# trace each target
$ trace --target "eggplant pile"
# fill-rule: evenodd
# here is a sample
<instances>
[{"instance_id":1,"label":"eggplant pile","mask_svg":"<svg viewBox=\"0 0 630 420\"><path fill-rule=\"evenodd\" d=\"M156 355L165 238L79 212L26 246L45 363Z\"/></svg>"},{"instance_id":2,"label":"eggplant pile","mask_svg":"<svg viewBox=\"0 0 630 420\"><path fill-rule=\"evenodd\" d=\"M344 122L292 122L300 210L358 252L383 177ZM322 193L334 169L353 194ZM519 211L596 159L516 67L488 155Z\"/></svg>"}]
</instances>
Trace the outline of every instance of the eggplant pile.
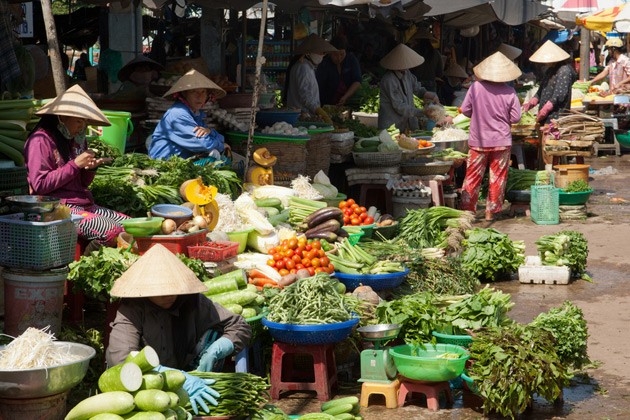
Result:
<instances>
[{"instance_id":1,"label":"eggplant pile","mask_svg":"<svg viewBox=\"0 0 630 420\"><path fill-rule=\"evenodd\" d=\"M329 206L316 210L305 218L302 227L303 230L307 239L324 239L329 242L335 242L340 237L347 237L348 233L342 228L343 224L343 213L341 209Z\"/></svg>"}]
</instances>

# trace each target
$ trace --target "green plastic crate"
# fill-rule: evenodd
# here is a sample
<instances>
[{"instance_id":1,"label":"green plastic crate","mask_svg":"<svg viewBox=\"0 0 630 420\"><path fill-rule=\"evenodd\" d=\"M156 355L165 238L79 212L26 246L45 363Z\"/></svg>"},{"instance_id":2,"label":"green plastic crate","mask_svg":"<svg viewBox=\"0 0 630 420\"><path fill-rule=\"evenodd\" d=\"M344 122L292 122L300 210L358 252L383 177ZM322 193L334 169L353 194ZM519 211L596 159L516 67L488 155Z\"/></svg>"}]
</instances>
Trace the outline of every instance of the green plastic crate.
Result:
<instances>
[{"instance_id":1,"label":"green plastic crate","mask_svg":"<svg viewBox=\"0 0 630 420\"><path fill-rule=\"evenodd\" d=\"M531 188L530 212L532 221L540 225L551 225L559 223L559 189L552 185L533 185Z\"/></svg>"}]
</instances>

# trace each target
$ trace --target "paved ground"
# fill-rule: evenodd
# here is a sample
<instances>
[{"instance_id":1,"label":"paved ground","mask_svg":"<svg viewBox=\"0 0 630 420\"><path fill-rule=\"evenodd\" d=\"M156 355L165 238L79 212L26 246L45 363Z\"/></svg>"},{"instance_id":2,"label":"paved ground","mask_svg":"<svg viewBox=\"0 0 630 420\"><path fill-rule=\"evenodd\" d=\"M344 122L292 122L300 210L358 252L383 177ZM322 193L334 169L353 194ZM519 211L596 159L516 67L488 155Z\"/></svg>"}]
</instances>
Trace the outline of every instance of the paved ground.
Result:
<instances>
[{"instance_id":1,"label":"paved ground","mask_svg":"<svg viewBox=\"0 0 630 420\"><path fill-rule=\"evenodd\" d=\"M530 411L522 415L521 419L630 419L630 367L628 323L630 319L629 262L626 255L630 250L630 155L594 158L587 161L595 171L591 176L590 184L595 190L587 206L589 217L586 221L564 222L558 225L537 225L523 215L483 225L492 226L510 235L513 240L523 239L526 243L528 255L536 255L534 242L538 237L565 229L574 229L584 233L589 242L588 271L594 282L575 281L567 285L534 285L522 284L515 280L496 283L496 287L510 293L515 304L510 316L520 322L529 322L538 314L569 299L582 309L589 326L589 356L595 362L595 367L586 371L587 375L564 391L564 404L555 406L537 400ZM456 391L454 405L431 413L422 400L412 400L402 408L388 409L378 400L361 412L365 419L380 419L384 416L397 419L482 419L481 400L466 392ZM316 412L320 403L310 393L285 394L276 404L290 413ZM355 383L344 383L340 394L356 394L360 390Z\"/></svg>"}]
</instances>

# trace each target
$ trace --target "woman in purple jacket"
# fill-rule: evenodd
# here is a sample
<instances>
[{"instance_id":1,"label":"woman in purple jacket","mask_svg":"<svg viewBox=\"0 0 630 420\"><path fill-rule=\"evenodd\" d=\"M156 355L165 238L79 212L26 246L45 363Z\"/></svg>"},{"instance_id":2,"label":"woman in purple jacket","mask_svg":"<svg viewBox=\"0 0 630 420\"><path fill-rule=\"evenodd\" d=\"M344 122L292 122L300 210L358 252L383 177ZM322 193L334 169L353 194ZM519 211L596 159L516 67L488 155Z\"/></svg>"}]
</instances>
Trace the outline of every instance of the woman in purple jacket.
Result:
<instances>
[{"instance_id":1,"label":"woman in purple jacket","mask_svg":"<svg viewBox=\"0 0 630 420\"><path fill-rule=\"evenodd\" d=\"M465 178L462 186L461 209L476 212L479 191L486 168L489 168L489 189L486 201L485 220L492 221L496 213L501 213L510 160L512 140L511 125L518 122L521 117L521 108L515 89L506 83L517 79L521 74L519 68L501 52L496 52L484 60L472 70L477 78L469 89L461 107L461 112L471 119L469 133L469 151Z\"/></svg>"},{"instance_id":2,"label":"woman in purple jacket","mask_svg":"<svg viewBox=\"0 0 630 420\"><path fill-rule=\"evenodd\" d=\"M123 229L120 222L129 216L100 206L95 203L89 187L99 166L109 162L112 158L97 158L94 151L88 148L85 136L87 125L109 126L110 122L97 106L79 85L75 85L44 106L36 114L42 118L29 136L24 147L25 161L28 173L28 180L31 194L52 196L60 199L61 204L68 206L73 214L83 216L78 225L78 234L81 239L94 242L91 249L104 245L115 246L117 236Z\"/></svg>"}]
</instances>

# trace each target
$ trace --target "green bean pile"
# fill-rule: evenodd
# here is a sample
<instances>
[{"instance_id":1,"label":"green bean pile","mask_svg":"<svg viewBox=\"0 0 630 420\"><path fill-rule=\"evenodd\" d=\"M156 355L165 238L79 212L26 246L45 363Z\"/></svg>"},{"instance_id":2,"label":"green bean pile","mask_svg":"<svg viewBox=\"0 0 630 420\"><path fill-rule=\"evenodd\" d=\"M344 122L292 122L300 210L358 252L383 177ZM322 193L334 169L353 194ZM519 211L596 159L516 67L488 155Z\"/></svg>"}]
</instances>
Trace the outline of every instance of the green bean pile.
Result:
<instances>
[{"instance_id":1,"label":"green bean pile","mask_svg":"<svg viewBox=\"0 0 630 420\"><path fill-rule=\"evenodd\" d=\"M327 274L318 274L312 277L302 279L284 289L269 301L269 313L266 318L273 322L291 324L311 325L343 322L351 319L351 314L346 307L343 295L339 294L333 282Z\"/></svg>"},{"instance_id":2,"label":"green bean pile","mask_svg":"<svg viewBox=\"0 0 630 420\"><path fill-rule=\"evenodd\" d=\"M221 395L217 398L218 406L210 406L207 413L200 409L199 415L245 417L255 414L261 405L267 403L269 397L267 391L269 386L266 380L259 376L243 372L230 373L193 371L188 373L194 376L206 379L213 379L217 381L210 387Z\"/></svg>"}]
</instances>

